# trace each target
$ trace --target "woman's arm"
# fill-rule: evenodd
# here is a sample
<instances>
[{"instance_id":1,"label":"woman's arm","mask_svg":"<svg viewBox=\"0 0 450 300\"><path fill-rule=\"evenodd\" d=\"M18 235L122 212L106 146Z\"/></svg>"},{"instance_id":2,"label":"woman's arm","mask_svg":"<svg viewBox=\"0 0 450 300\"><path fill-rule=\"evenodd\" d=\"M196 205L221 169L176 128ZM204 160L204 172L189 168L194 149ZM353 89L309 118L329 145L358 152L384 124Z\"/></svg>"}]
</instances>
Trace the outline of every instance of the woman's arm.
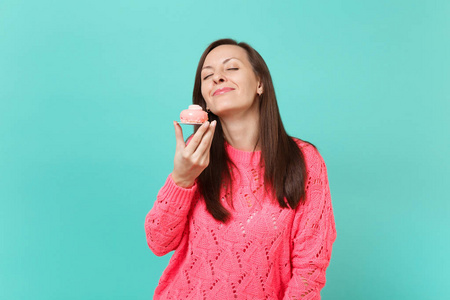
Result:
<instances>
[{"instance_id":1,"label":"woman's arm","mask_svg":"<svg viewBox=\"0 0 450 300\"><path fill-rule=\"evenodd\" d=\"M292 272L292 276L284 296L284 300L291 299L320 299L320 290L325 286L325 271L329 264L331 256L332 245L336 238L336 231L327 175L326 166L322 158L315 148L310 145L302 149L304 153L308 172L308 179L306 187L306 204L298 206L294 222L291 236L292 242L292 251L291 256Z\"/></svg>"},{"instance_id":2,"label":"woman's arm","mask_svg":"<svg viewBox=\"0 0 450 300\"><path fill-rule=\"evenodd\" d=\"M211 123L205 122L189 140L185 145L183 138L183 134L182 129L178 123L174 122L176 141L176 148L174 162L174 168L171 175L167 179L165 184L158 193L157 199L153 207L146 217L145 222L145 227L148 244L150 248L156 255L161 256L177 248L185 232L189 210L196 193L196 187L195 180L206 167L209 163L209 152L213 137L216 125L216 120Z\"/></svg>"}]
</instances>

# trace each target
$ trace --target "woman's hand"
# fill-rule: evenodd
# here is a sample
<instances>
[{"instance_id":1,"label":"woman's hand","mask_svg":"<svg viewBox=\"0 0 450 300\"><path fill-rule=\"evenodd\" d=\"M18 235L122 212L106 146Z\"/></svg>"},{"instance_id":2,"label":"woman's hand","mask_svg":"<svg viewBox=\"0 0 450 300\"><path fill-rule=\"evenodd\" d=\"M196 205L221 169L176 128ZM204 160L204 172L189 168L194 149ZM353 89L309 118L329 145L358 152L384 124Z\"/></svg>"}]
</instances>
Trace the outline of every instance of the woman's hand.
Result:
<instances>
[{"instance_id":1,"label":"woman's hand","mask_svg":"<svg viewBox=\"0 0 450 300\"><path fill-rule=\"evenodd\" d=\"M188 145L185 144L181 127L177 122L174 122L176 141L176 148L174 162L174 168L171 175L174 182L177 185L184 188L188 188L194 185L195 180L208 165L210 156L210 149L216 125L216 121L212 121L211 125L208 121L201 125L190 141Z\"/></svg>"}]
</instances>

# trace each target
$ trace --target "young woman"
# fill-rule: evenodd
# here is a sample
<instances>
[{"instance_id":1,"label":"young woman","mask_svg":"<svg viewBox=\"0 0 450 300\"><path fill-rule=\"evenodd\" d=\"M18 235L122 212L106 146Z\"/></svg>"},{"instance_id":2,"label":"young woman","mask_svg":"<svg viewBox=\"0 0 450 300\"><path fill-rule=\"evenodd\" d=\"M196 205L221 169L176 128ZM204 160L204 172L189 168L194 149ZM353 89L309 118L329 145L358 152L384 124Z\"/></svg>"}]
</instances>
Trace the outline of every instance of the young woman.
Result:
<instances>
[{"instance_id":1,"label":"young woman","mask_svg":"<svg viewBox=\"0 0 450 300\"><path fill-rule=\"evenodd\" d=\"M192 103L201 105L208 112L210 121L197 127L186 145L184 141L181 127L175 122L176 147L173 171L168 177L145 221L147 241L150 248L158 257L175 250L155 292L154 299L320 299L320 291L325 284L325 272L330 260L332 247L336 233L325 163L314 146L304 141L288 136L281 121L270 73L262 57L248 44L226 39L213 42L203 53L197 68Z\"/></svg>"}]
</instances>

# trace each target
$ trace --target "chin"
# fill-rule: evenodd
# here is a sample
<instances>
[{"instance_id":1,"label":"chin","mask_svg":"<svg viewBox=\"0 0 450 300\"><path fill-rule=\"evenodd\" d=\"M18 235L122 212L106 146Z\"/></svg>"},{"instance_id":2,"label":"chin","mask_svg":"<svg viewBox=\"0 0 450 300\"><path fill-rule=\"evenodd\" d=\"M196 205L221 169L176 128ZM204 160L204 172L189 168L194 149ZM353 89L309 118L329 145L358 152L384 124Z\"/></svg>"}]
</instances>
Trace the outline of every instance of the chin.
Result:
<instances>
[{"instance_id":1,"label":"chin","mask_svg":"<svg viewBox=\"0 0 450 300\"><path fill-rule=\"evenodd\" d=\"M226 118L230 117L243 116L243 114L241 114L247 110L240 108L227 108L229 109L224 109L218 110L215 112L213 113L216 115L220 118Z\"/></svg>"},{"instance_id":2,"label":"chin","mask_svg":"<svg viewBox=\"0 0 450 300\"><path fill-rule=\"evenodd\" d=\"M245 101L239 102L239 99L228 99L224 97L221 99L215 99L214 107L210 107L210 109L213 113L219 117L231 116L242 113L247 111L248 112L256 108L255 103L248 103Z\"/></svg>"},{"instance_id":3,"label":"chin","mask_svg":"<svg viewBox=\"0 0 450 300\"><path fill-rule=\"evenodd\" d=\"M218 110L220 111L214 111L216 112L211 111L218 117L221 118L234 114L232 113L234 112L225 110L224 111L222 110Z\"/></svg>"}]
</instances>

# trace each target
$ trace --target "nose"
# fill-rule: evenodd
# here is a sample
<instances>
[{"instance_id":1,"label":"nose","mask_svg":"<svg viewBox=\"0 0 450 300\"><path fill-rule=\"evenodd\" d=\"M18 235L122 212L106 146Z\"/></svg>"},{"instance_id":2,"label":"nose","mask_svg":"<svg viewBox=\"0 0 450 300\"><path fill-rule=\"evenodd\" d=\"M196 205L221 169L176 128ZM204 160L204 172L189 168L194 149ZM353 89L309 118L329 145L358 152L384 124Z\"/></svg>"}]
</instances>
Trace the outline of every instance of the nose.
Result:
<instances>
[{"instance_id":1,"label":"nose","mask_svg":"<svg viewBox=\"0 0 450 300\"><path fill-rule=\"evenodd\" d=\"M226 81L226 77L224 76L222 72L215 72L212 79L213 79L214 83L218 84Z\"/></svg>"}]
</instances>

